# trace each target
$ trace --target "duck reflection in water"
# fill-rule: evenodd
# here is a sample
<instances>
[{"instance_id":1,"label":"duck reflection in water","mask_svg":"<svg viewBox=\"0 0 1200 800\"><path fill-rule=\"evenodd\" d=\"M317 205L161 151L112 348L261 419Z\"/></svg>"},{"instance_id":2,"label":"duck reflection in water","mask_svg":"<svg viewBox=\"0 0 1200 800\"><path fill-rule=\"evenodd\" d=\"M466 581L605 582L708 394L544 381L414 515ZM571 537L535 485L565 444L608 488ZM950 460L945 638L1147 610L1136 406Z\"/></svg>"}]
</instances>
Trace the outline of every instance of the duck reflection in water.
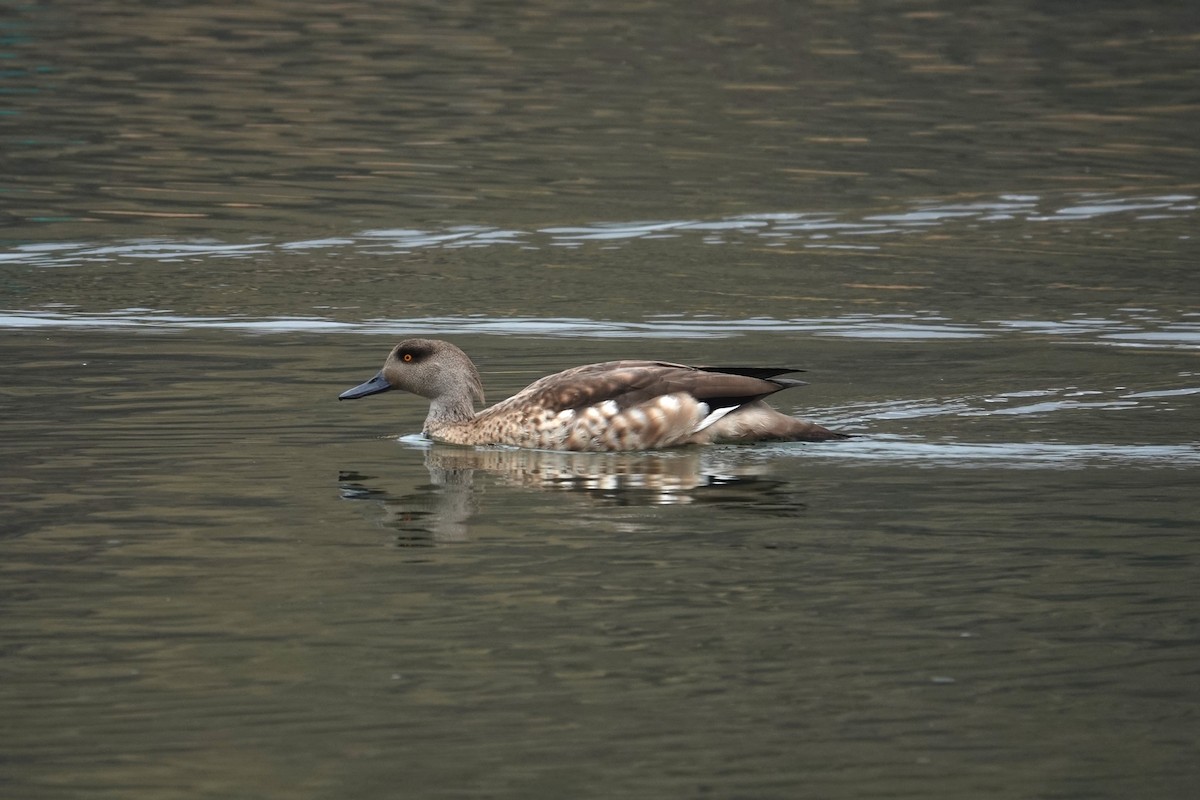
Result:
<instances>
[{"instance_id":1,"label":"duck reflection in water","mask_svg":"<svg viewBox=\"0 0 1200 800\"><path fill-rule=\"evenodd\" d=\"M490 483L520 489L568 492L579 498L580 507L671 505L716 501L744 503L746 507L793 515L805 507L797 498L776 496L784 482L770 479L769 460L749 457L750 452L739 448L693 448L641 453L579 453L496 448L467 448L436 443L413 435L400 439L405 446L421 449L431 482L399 495L378 487L379 477L347 471L338 476L345 499L370 501L382 508L382 525L398 530L398 543L404 547L468 541L470 524ZM554 512L569 523L573 516L558 509ZM646 523L630 519L631 531Z\"/></svg>"},{"instance_id":2,"label":"duck reflection in water","mask_svg":"<svg viewBox=\"0 0 1200 800\"><path fill-rule=\"evenodd\" d=\"M447 341L409 338L392 349L380 371L369 380L340 394L339 399L355 399L397 388L427 398L431 404L422 432L435 441L466 445L503 445L544 450L585 451L637 451L693 445L771 441L823 441L848 437L818 424L787 416L763 402L767 396L805 382L780 376L801 370L778 367L698 367L659 361L623 360L580 366L539 379L512 397L476 414L474 402L485 403L479 372L465 352Z\"/></svg>"}]
</instances>

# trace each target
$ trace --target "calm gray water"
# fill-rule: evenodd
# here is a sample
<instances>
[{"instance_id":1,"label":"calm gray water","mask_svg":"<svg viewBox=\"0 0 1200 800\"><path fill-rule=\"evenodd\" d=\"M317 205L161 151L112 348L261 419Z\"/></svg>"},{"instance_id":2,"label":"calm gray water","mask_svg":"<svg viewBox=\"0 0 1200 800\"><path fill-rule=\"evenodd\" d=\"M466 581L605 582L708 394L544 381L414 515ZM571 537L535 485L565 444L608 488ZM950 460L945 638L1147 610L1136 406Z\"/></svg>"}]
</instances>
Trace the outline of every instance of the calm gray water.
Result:
<instances>
[{"instance_id":1,"label":"calm gray water","mask_svg":"<svg viewBox=\"0 0 1200 800\"><path fill-rule=\"evenodd\" d=\"M1200 359L1200 104L1200 15L1187 3L669 3L88 3L0 4L0 796L18 798L1008 798L1191 798L1200 775ZM778 395L779 407L858 434L849 441L607 456L434 447L420 440L421 401L394 393L338 405L336 394L372 375L395 340L414 333L449 337L476 358L493 402L557 368L623 356L806 367L809 386Z\"/></svg>"}]
</instances>

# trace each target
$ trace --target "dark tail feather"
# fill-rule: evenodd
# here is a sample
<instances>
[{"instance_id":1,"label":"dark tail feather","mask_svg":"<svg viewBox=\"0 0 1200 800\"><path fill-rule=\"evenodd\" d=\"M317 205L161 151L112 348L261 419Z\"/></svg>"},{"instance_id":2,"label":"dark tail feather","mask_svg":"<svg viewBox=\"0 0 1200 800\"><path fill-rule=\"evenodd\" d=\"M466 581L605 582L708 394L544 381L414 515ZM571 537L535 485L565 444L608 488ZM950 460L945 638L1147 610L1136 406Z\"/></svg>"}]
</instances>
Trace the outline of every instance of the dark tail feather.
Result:
<instances>
[{"instance_id":1,"label":"dark tail feather","mask_svg":"<svg viewBox=\"0 0 1200 800\"><path fill-rule=\"evenodd\" d=\"M779 375L806 371L802 369L777 367L754 367L734 366L730 367L716 366L704 366L696 368L705 371L743 376L767 380L773 379Z\"/></svg>"},{"instance_id":2,"label":"dark tail feather","mask_svg":"<svg viewBox=\"0 0 1200 800\"><path fill-rule=\"evenodd\" d=\"M778 384L784 389L809 385L808 382L796 379L782 378L771 378L770 382Z\"/></svg>"}]
</instances>

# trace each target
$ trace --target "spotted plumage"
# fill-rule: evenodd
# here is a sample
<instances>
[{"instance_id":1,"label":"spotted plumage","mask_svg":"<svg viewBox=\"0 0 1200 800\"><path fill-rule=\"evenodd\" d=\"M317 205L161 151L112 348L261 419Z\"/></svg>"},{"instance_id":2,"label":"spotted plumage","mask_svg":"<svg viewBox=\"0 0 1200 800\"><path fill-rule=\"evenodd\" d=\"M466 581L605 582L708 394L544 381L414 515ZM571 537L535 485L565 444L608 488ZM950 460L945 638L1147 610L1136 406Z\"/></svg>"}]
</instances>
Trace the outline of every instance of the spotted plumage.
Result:
<instances>
[{"instance_id":1,"label":"spotted plumage","mask_svg":"<svg viewBox=\"0 0 1200 800\"><path fill-rule=\"evenodd\" d=\"M381 371L370 380L341 394L338 399L353 399L396 388L430 399L430 409L423 432L434 440L463 445L507 445L536 449L582 451L628 451L724 442L783 441L819 441L847 437L818 425L782 414L762 401L766 396L804 382L779 376L798 371L785 368L725 367L699 367L663 362L630 360L584 365L539 379L514 396L476 413L474 402L485 403L483 389L476 367L461 349L443 340L411 339L400 343L389 354Z\"/></svg>"}]
</instances>

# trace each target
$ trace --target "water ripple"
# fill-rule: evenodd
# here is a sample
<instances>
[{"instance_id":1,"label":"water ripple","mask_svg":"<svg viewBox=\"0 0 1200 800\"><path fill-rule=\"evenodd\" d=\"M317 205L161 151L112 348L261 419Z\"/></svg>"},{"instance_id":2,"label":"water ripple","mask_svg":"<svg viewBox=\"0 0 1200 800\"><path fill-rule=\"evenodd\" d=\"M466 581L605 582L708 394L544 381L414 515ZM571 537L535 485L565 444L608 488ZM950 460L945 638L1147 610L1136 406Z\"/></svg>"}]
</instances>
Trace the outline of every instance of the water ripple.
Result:
<instances>
[{"instance_id":1,"label":"water ripple","mask_svg":"<svg viewBox=\"0 0 1200 800\"><path fill-rule=\"evenodd\" d=\"M538 249L556 247L575 248L597 243L612 247L639 240L696 235L704 244L755 243L773 248L791 244L808 248L878 250L878 242L952 223L989 224L1016 220L1040 223L1075 222L1122 214L1141 220L1196 217L1198 197L1181 194L1126 197L1084 193L1056 200L1030 195L1007 195L966 203L919 202L910 208L855 217L839 211L777 212L737 215L718 219L652 220L605 222L573 226L548 226L525 231L478 225L452 226L437 231L404 227L365 230L354 234L284 242L225 243L209 240L138 239L126 242L100 244L83 242L29 243L16 245L0 255L0 264L62 266L127 258L175 261L186 258L247 258L273 251L308 251L353 248L365 253L398 254L423 250L513 246ZM871 245L861 242L863 236L871 237Z\"/></svg>"},{"instance_id":2,"label":"water ripple","mask_svg":"<svg viewBox=\"0 0 1200 800\"><path fill-rule=\"evenodd\" d=\"M1137 408L1152 408L1169 411L1177 407L1178 399L1200 394L1200 386L1180 386L1133 391L1125 386L1106 387L1066 386L1019 390L983 395L974 395L943 398L910 398L849 404L833 408L808 408L805 412L836 427L865 427L876 420L907 420L954 415L960 417L993 417L1016 416L1035 417L1079 410L1125 410ZM1195 375L1183 372L1178 378L1189 383L1195 382Z\"/></svg>"},{"instance_id":3,"label":"water ripple","mask_svg":"<svg viewBox=\"0 0 1200 800\"><path fill-rule=\"evenodd\" d=\"M936 314L852 314L821 318L773 318L719 319L708 316L689 317L680 315L652 316L639 321L593 319L578 317L535 317L445 316L348 321L326 316L243 316L191 315L139 307L87 313L59 303L35 309L0 309L0 329L127 329L180 330L210 329L266 333L329 332L390 335L516 335L574 338L718 339L763 332L801 334L817 337L903 341L928 341L1043 336L1054 342L1108 346L1156 347L1162 349L1200 349L1200 324L1163 322L1146 319L1036 321L977 323L954 322Z\"/></svg>"},{"instance_id":4,"label":"water ripple","mask_svg":"<svg viewBox=\"0 0 1200 800\"><path fill-rule=\"evenodd\" d=\"M821 458L847 464L875 465L880 463L905 464L920 468L955 467L968 469L991 468L1022 469L1073 469L1127 466L1182 469L1200 467L1200 447L1195 444L1151 445L1108 444L1102 443L1075 444L1051 442L1018 442L978 443L954 441L933 441L912 437L882 435L854 440L826 448L808 447L801 451L804 458ZM774 452L798 452L796 447L779 445L773 448Z\"/></svg>"}]
</instances>

